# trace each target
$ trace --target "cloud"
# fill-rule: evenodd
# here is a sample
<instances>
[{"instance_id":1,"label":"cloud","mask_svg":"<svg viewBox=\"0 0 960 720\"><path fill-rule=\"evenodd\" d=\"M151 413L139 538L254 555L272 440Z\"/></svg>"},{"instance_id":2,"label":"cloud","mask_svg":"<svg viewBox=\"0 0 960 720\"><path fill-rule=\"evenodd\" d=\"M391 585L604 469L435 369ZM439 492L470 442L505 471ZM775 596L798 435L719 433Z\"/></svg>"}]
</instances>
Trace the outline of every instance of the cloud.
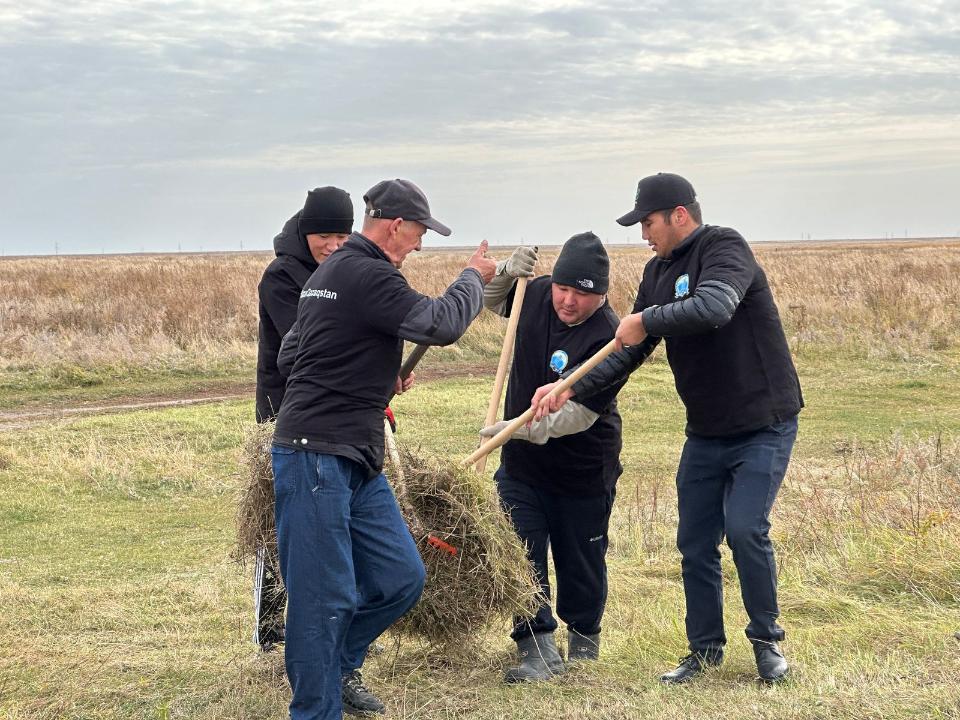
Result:
<instances>
[{"instance_id":1,"label":"cloud","mask_svg":"<svg viewBox=\"0 0 960 720\"><path fill-rule=\"evenodd\" d=\"M847 174L897 168L951 168L960 133L954 120L960 112L960 14L957 2L940 1L920 6L878 1L832 0L789 6L771 2L669 2L665 0L514 3L495 1L451 5L445 1L307 5L297 2L118 2L102 0L70 5L42 1L0 8L0 174L18 190L0 204L0 233L20 231L19 218L38 212L34 195L78 182L93 183L104 195L87 194L83 201L106 209L115 184L146 183L162 194L196 174L254 187L259 179L333 172L353 176L387 166L434 174L448 184L464 173L477 182L483 173L552 174L557 192L574 171L610 176L650 163L732 173Z\"/></svg>"}]
</instances>

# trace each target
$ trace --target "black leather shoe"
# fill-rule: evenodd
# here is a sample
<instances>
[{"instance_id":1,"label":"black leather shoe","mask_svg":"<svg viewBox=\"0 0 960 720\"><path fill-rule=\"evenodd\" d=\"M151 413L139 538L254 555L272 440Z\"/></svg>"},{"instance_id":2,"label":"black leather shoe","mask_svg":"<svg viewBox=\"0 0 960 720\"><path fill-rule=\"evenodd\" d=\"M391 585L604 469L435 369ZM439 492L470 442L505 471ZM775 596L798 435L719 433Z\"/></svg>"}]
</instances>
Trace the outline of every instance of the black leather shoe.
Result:
<instances>
[{"instance_id":1,"label":"black leather shoe","mask_svg":"<svg viewBox=\"0 0 960 720\"><path fill-rule=\"evenodd\" d=\"M342 706L345 713L353 715L362 715L385 714L385 705L363 685L362 678L359 670L355 670L350 673L342 676Z\"/></svg>"},{"instance_id":2,"label":"black leather shoe","mask_svg":"<svg viewBox=\"0 0 960 720\"><path fill-rule=\"evenodd\" d=\"M789 671L789 667L777 642L773 641L751 640L753 646L758 672L758 680L767 683L775 683L784 680Z\"/></svg>"},{"instance_id":3,"label":"black leather shoe","mask_svg":"<svg viewBox=\"0 0 960 720\"><path fill-rule=\"evenodd\" d=\"M723 657L723 648L709 648L705 650L693 652L681 659L678 667L660 677L660 681L665 684L681 684L689 682L704 674L708 667L721 665Z\"/></svg>"}]
</instances>

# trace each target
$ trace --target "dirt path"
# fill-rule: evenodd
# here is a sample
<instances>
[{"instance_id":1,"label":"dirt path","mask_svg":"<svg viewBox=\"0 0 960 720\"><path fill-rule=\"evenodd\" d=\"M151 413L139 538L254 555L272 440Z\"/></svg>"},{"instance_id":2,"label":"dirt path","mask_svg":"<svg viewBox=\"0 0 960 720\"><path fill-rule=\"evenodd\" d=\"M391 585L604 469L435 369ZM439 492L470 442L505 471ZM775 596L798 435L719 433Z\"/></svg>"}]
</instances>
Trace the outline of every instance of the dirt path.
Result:
<instances>
[{"instance_id":1,"label":"dirt path","mask_svg":"<svg viewBox=\"0 0 960 720\"><path fill-rule=\"evenodd\" d=\"M208 395L197 397L155 400L139 402L119 402L110 404L60 408L39 408L28 411L0 414L0 432L27 427L54 420L73 417L182 406L219 402L250 398L252 393L237 393L226 395Z\"/></svg>"},{"instance_id":2,"label":"dirt path","mask_svg":"<svg viewBox=\"0 0 960 720\"><path fill-rule=\"evenodd\" d=\"M52 421L74 417L165 408L248 399L252 400L254 396L254 386L245 384L239 384L233 387L219 387L208 392L198 392L187 396L152 396L148 399L136 398L120 398L110 402L84 404L71 407L37 405L22 411L0 412L0 432L24 428ZM452 378L475 376L492 376L495 371L495 366L484 364L440 365L423 370L421 377L423 382Z\"/></svg>"}]
</instances>

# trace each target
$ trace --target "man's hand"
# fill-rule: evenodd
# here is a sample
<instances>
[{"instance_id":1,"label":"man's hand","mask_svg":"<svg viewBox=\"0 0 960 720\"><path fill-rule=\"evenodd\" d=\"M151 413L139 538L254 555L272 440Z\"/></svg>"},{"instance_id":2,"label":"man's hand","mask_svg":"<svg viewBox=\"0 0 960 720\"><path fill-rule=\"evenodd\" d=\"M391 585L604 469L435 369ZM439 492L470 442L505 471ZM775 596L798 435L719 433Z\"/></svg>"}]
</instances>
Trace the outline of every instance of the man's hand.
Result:
<instances>
[{"instance_id":1,"label":"man's hand","mask_svg":"<svg viewBox=\"0 0 960 720\"><path fill-rule=\"evenodd\" d=\"M505 274L511 277L517 278L522 277L531 277L534 273L534 268L537 261L537 248L520 246L516 249L507 260L504 269Z\"/></svg>"},{"instance_id":2,"label":"man's hand","mask_svg":"<svg viewBox=\"0 0 960 720\"><path fill-rule=\"evenodd\" d=\"M636 313L625 316L621 321L615 334L616 344L616 350L620 351L626 346L636 345L642 342L647 336L641 313Z\"/></svg>"},{"instance_id":3,"label":"man's hand","mask_svg":"<svg viewBox=\"0 0 960 720\"><path fill-rule=\"evenodd\" d=\"M415 373L411 372L408 377L403 381L398 375L395 386L395 394L399 395L410 389L410 387L414 384L415 378Z\"/></svg>"},{"instance_id":4,"label":"man's hand","mask_svg":"<svg viewBox=\"0 0 960 720\"><path fill-rule=\"evenodd\" d=\"M471 257L467 266L478 271L484 284L488 283L494 276L496 272L496 262L492 259L484 257L488 247L488 242L484 239Z\"/></svg>"},{"instance_id":5,"label":"man's hand","mask_svg":"<svg viewBox=\"0 0 960 720\"><path fill-rule=\"evenodd\" d=\"M574 394L571 388L552 397L548 394L555 388L559 381L544 385L537 389L531 402L531 407L535 409L534 421L538 421L550 414L559 410Z\"/></svg>"}]
</instances>

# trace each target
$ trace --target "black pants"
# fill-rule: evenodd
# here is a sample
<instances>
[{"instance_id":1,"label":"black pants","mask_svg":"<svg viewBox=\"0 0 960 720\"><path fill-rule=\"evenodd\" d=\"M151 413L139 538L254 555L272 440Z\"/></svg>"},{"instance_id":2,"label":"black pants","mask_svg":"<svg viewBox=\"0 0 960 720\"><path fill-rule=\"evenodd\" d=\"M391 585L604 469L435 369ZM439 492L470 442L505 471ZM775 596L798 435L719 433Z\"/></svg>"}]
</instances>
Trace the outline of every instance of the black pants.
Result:
<instances>
[{"instance_id":1,"label":"black pants","mask_svg":"<svg viewBox=\"0 0 960 720\"><path fill-rule=\"evenodd\" d=\"M601 495L581 497L557 494L508 477L501 466L495 475L501 503L509 513L519 537L524 543L545 596L551 598L547 564L547 549L551 549L557 581L556 613L570 629L585 635L598 633L607 595L607 582L605 557L608 545L608 524L615 494L613 490ZM535 633L553 632L558 627L548 601L540 607L532 620L517 618L511 636L515 641Z\"/></svg>"},{"instance_id":2,"label":"black pants","mask_svg":"<svg viewBox=\"0 0 960 720\"><path fill-rule=\"evenodd\" d=\"M726 535L739 576L741 595L750 621L745 633L752 639L781 641L785 633L778 623L777 578L773 549L769 536L769 515L785 473L797 432L797 422L795 418L748 434L725 438L689 436L684 446L677 474L677 487L679 518L677 544L682 556L682 573L686 604L686 629L690 649L695 652L722 646L726 643L723 620L723 591L719 546Z\"/></svg>"}]
</instances>

